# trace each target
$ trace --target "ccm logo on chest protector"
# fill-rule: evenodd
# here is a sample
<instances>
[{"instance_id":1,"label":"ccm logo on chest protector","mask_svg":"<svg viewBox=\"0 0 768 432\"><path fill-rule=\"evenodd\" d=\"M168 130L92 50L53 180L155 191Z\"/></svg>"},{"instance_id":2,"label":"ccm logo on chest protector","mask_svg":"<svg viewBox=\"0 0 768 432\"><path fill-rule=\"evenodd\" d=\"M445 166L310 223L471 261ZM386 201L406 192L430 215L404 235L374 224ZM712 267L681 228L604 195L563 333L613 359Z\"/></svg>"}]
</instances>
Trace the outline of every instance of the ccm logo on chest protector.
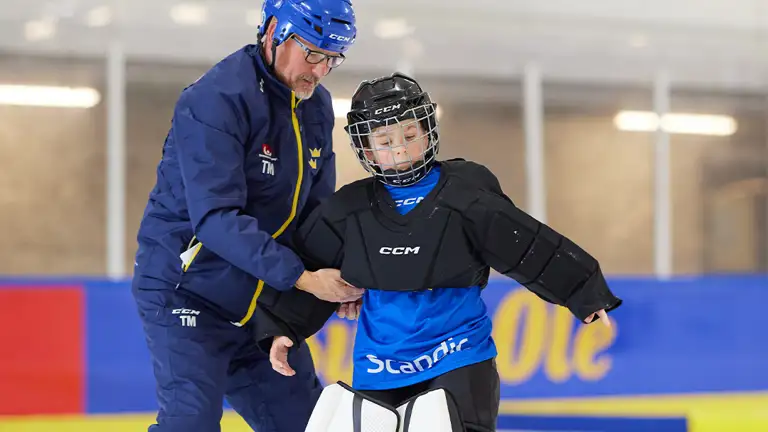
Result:
<instances>
[{"instance_id":1,"label":"ccm logo on chest protector","mask_svg":"<svg viewBox=\"0 0 768 432\"><path fill-rule=\"evenodd\" d=\"M400 207L404 205L412 205L420 203L424 198L422 197L418 197L416 198L409 198L405 199L395 200L396 207Z\"/></svg>"},{"instance_id":2,"label":"ccm logo on chest protector","mask_svg":"<svg viewBox=\"0 0 768 432\"><path fill-rule=\"evenodd\" d=\"M401 106L398 102L397 104L389 106L375 110L374 115L390 112L400 108Z\"/></svg>"},{"instance_id":3,"label":"ccm logo on chest protector","mask_svg":"<svg viewBox=\"0 0 768 432\"><path fill-rule=\"evenodd\" d=\"M418 254L420 249L420 245L415 247L380 247L379 253L383 255L399 255Z\"/></svg>"}]
</instances>

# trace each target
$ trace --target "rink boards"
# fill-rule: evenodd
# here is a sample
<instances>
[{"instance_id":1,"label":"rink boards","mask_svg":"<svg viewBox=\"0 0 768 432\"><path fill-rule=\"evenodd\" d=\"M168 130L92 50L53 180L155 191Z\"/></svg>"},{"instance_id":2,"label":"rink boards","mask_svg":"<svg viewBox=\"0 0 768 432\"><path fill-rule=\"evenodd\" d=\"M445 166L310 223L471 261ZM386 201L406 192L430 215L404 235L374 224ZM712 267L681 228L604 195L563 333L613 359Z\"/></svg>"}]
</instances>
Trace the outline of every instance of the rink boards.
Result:
<instances>
[{"instance_id":1,"label":"rink boards","mask_svg":"<svg viewBox=\"0 0 768 432\"><path fill-rule=\"evenodd\" d=\"M768 276L684 278L663 282L647 279L611 279L612 287L626 302L614 315L615 327L611 331L600 325L579 326L566 310L548 305L504 278L492 281L483 294L493 319L503 402L499 427L532 430L677 431L768 430L768 316L763 315L763 305L768 303ZM0 419L0 431L68 431L109 430L142 430L151 419L155 401L149 358L127 282L108 282L97 280L0 280L0 346L5 355L0 356L0 415L24 416L21 422ZM349 355L355 324L334 318L311 343L319 374L325 381L350 380ZM235 417L224 431L245 430ZM36 420L30 415L55 416Z\"/></svg>"}]
</instances>

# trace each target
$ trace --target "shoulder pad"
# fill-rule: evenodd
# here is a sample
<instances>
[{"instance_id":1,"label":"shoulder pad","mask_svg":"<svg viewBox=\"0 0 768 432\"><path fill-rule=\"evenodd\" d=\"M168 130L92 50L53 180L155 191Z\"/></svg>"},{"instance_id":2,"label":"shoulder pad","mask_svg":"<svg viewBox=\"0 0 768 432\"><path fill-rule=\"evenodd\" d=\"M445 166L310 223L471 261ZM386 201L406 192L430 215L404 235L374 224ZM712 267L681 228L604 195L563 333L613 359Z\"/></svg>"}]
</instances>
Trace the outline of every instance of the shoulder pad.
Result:
<instances>
[{"instance_id":1,"label":"shoulder pad","mask_svg":"<svg viewBox=\"0 0 768 432\"><path fill-rule=\"evenodd\" d=\"M441 167L446 170L446 174L456 177L480 189L498 194L502 194L500 183L494 174L485 166L474 162L461 159L453 159L441 162Z\"/></svg>"},{"instance_id":2,"label":"shoulder pad","mask_svg":"<svg viewBox=\"0 0 768 432\"><path fill-rule=\"evenodd\" d=\"M376 179L370 178L366 178L354 182L344 186L338 190L335 194L330 197L324 206L323 214L329 221L336 221L344 219L350 214L354 213L370 208L371 206L370 194L372 183Z\"/></svg>"}]
</instances>

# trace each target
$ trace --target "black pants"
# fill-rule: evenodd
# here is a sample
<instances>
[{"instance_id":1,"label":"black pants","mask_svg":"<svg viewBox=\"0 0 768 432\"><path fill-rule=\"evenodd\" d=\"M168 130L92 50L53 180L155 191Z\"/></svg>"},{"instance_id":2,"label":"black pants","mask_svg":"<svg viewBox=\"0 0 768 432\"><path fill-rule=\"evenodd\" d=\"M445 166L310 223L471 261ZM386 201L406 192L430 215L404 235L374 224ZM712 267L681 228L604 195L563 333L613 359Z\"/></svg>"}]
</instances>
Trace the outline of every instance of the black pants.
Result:
<instances>
[{"instance_id":1,"label":"black pants","mask_svg":"<svg viewBox=\"0 0 768 432\"><path fill-rule=\"evenodd\" d=\"M397 407L410 398L431 389L444 388L452 395L456 402L462 419L468 431L485 432L495 432L500 400L500 382L494 358L486 361L454 370L428 381L401 388L385 390L365 390L360 393L392 406Z\"/></svg>"}]
</instances>

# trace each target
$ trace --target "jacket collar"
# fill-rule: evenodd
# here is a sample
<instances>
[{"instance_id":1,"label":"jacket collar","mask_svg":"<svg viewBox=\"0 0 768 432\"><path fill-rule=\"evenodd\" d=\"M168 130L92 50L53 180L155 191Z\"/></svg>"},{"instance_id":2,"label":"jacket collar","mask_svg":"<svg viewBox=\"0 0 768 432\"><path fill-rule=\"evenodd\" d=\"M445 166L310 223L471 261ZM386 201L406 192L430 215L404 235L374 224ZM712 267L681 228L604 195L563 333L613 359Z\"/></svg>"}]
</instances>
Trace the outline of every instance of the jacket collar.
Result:
<instances>
[{"instance_id":1,"label":"jacket collar","mask_svg":"<svg viewBox=\"0 0 768 432\"><path fill-rule=\"evenodd\" d=\"M264 87L268 89L271 95L275 95L290 105L292 92L290 88L280 81L270 68L268 67L262 54L260 45L250 45L246 51L252 58L255 66L258 72L257 74L260 80L263 80Z\"/></svg>"}]
</instances>

